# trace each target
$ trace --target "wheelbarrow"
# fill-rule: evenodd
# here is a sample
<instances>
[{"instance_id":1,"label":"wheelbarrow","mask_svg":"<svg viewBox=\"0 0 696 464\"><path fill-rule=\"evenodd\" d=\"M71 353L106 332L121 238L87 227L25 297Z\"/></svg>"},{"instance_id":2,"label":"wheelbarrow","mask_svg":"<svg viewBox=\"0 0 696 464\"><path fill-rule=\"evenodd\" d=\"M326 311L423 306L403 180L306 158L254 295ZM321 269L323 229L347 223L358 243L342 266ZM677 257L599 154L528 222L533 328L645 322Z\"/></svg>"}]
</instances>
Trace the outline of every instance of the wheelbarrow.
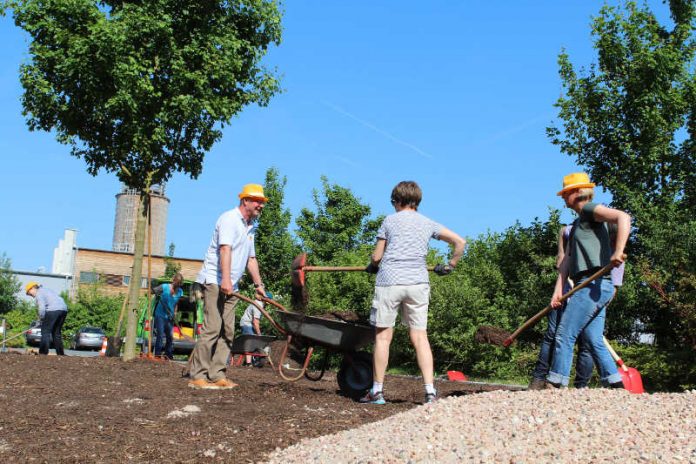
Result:
<instances>
[{"instance_id":1,"label":"wheelbarrow","mask_svg":"<svg viewBox=\"0 0 696 464\"><path fill-rule=\"evenodd\" d=\"M267 311L254 301L242 295L234 294L241 299L255 305L276 329L286 337L281 354L274 369L286 381L296 381L303 377L313 381L319 381L325 373L331 353L340 353L342 358L337 377L337 381L342 394L355 399L372 386L373 376L372 353L359 350L373 343L375 336L373 327L362 324L329 319L289 311L277 302L267 298L263 298L264 303L271 305L278 309L274 313L279 322ZM285 365L291 345L300 345L306 349L298 373L291 375L286 372ZM309 372L308 367L316 346L324 349L324 354L318 374Z\"/></svg>"}]
</instances>

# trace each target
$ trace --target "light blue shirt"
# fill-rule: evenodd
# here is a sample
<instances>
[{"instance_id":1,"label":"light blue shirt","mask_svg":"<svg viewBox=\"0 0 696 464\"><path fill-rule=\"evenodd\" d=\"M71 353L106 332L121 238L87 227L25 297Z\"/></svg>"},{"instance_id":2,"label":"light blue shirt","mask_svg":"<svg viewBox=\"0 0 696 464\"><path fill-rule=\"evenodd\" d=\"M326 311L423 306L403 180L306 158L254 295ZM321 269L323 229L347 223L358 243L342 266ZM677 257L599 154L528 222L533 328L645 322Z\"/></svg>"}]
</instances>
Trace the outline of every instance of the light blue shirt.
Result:
<instances>
[{"instance_id":1,"label":"light blue shirt","mask_svg":"<svg viewBox=\"0 0 696 464\"><path fill-rule=\"evenodd\" d=\"M67 306L64 300L56 293L52 290L41 286L37 290L35 297L38 306L39 318L43 319L46 312L53 311L67 311Z\"/></svg>"},{"instance_id":2,"label":"light blue shirt","mask_svg":"<svg viewBox=\"0 0 696 464\"><path fill-rule=\"evenodd\" d=\"M219 265L220 261L220 246L229 245L232 251L230 275L234 289L238 290L238 282L244 274L249 257L255 257L255 244L254 240L256 229L255 223L248 224L237 207L222 214L218 219L208 248L205 256L202 268L196 279L200 284L214 284L221 285L222 273Z\"/></svg>"},{"instance_id":3,"label":"light blue shirt","mask_svg":"<svg viewBox=\"0 0 696 464\"><path fill-rule=\"evenodd\" d=\"M176 306L183 293L183 288L178 288L173 296L171 292L171 284L166 283L161 285L162 288L162 292L159 296L159 300L154 312L154 317L171 318L174 316Z\"/></svg>"}]
</instances>

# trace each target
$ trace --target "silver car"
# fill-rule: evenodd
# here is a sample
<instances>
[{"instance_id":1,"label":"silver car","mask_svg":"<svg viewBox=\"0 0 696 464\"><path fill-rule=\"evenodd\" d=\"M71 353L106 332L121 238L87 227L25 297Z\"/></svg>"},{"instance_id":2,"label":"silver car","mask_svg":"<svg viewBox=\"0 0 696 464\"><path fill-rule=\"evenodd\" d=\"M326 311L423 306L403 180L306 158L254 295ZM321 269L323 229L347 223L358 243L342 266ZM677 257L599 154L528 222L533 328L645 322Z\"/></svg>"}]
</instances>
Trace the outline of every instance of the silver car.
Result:
<instances>
[{"instance_id":1,"label":"silver car","mask_svg":"<svg viewBox=\"0 0 696 464\"><path fill-rule=\"evenodd\" d=\"M83 327L75 333L71 346L71 348L75 350L84 349L100 349L102 345L103 339L107 337L105 333L101 328L95 327Z\"/></svg>"},{"instance_id":2,"label":"silver car","mask_svg":"<svg viewBox=\"0 0 696 464\"><path fill-rule=\"evenodd\" d=\"M30 327L25 333L25 337L27 345L32 346L39 346L41 341L41 321L33 321L30 326Z\"/></svg>"}]
</instances>

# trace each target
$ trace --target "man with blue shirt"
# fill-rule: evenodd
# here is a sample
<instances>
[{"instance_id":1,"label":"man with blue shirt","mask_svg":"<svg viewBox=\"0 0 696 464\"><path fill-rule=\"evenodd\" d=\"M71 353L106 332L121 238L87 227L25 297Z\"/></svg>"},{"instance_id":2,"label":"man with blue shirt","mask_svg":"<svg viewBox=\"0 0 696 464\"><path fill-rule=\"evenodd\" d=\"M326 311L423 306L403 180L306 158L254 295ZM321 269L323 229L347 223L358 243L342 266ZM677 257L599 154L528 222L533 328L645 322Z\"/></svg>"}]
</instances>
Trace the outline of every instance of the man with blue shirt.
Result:
<instances>
[{"instance_id":1,"label":"man with blue shirt","mask_svg":"<svg viewBox=\"0 0 696 464\"><path fill-rule=\"evenodd\" d=\"M64 356L64 350L62 340L62 329L67 313L67 306L62 297L52 290L44 287L35 282L29 282L25 288L26 294L34 298L38 306L39 318L41 322L41 339L40 343L39 354L47 355L52 341L57 355Z\"/></svg>"},{"instance_id":2,"label":"man with blue shirt","mask_svg":"<svg viewBox=\"0 0 696 464\"><path fill-rule=\"evenodd\" d=\"M182 273L177 273L173 276L171 284L165 283L154 288L153 291L159 298L154 313L154 324L156 335L156 339L154 352L155 356L162 356L164 349L164 354L168 359L173 359L173 327L177 304L183 293L182 287L183 277Z\"/></svg>"},{"instance_id":3,"label":"man with blue shirt","mask_svg":"<svg viewBox=\"0 0 696 464\"><path fill-rule=\"evenodd\" d=\"M246 184L239 195L240 202L238 207L223 213L218 219L201 270L195 280L204 287L204 321L201 334L192 354L189 387L197 389L231 389L238 385L226 379L226 370L230 349L229 344L233 341L234 333L235 313L234 309L238 300L230 294L238 289L238 284L246 269L252 278L258 298L264 297L265 293L255 252L254 240L256 228L256 220L260 215L268 199L264 196L263 187L258 184Z\"/></svg>"}]
</instances>

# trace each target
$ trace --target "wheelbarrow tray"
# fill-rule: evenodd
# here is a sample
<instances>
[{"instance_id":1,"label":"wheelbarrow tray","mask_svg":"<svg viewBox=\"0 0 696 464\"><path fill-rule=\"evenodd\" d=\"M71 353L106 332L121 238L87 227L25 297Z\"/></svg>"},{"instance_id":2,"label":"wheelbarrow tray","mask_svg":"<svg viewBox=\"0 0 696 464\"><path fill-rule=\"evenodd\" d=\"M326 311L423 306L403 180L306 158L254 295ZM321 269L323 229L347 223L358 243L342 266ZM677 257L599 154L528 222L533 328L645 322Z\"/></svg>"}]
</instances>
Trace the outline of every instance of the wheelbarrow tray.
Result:
<instances>
[{"instance_id":1,"label":"wheelbarrow tray","mask_svg":"<svg viewBox=\"0 0 696 464\"><path fill-rule=\"evenodd\" d=\"M245 335L240 335L235 338L230 346L230 349L233 354L250 353L263 350L278 338L274 336L261 335L243 334Z\"/></svg>"},{"instance_id":2,"label":"wheelbarrow tray","mask_svg":"<svg viewBox=\"0 0 696 464\"><path fill-rule=\"evenodd\" d=\"M275 314L289 334L302 337L318 345L342 351L355 351L374 342L374 330L371 326L329 319L297 313L280 311Z\"/></svg>"}]
</instances>

